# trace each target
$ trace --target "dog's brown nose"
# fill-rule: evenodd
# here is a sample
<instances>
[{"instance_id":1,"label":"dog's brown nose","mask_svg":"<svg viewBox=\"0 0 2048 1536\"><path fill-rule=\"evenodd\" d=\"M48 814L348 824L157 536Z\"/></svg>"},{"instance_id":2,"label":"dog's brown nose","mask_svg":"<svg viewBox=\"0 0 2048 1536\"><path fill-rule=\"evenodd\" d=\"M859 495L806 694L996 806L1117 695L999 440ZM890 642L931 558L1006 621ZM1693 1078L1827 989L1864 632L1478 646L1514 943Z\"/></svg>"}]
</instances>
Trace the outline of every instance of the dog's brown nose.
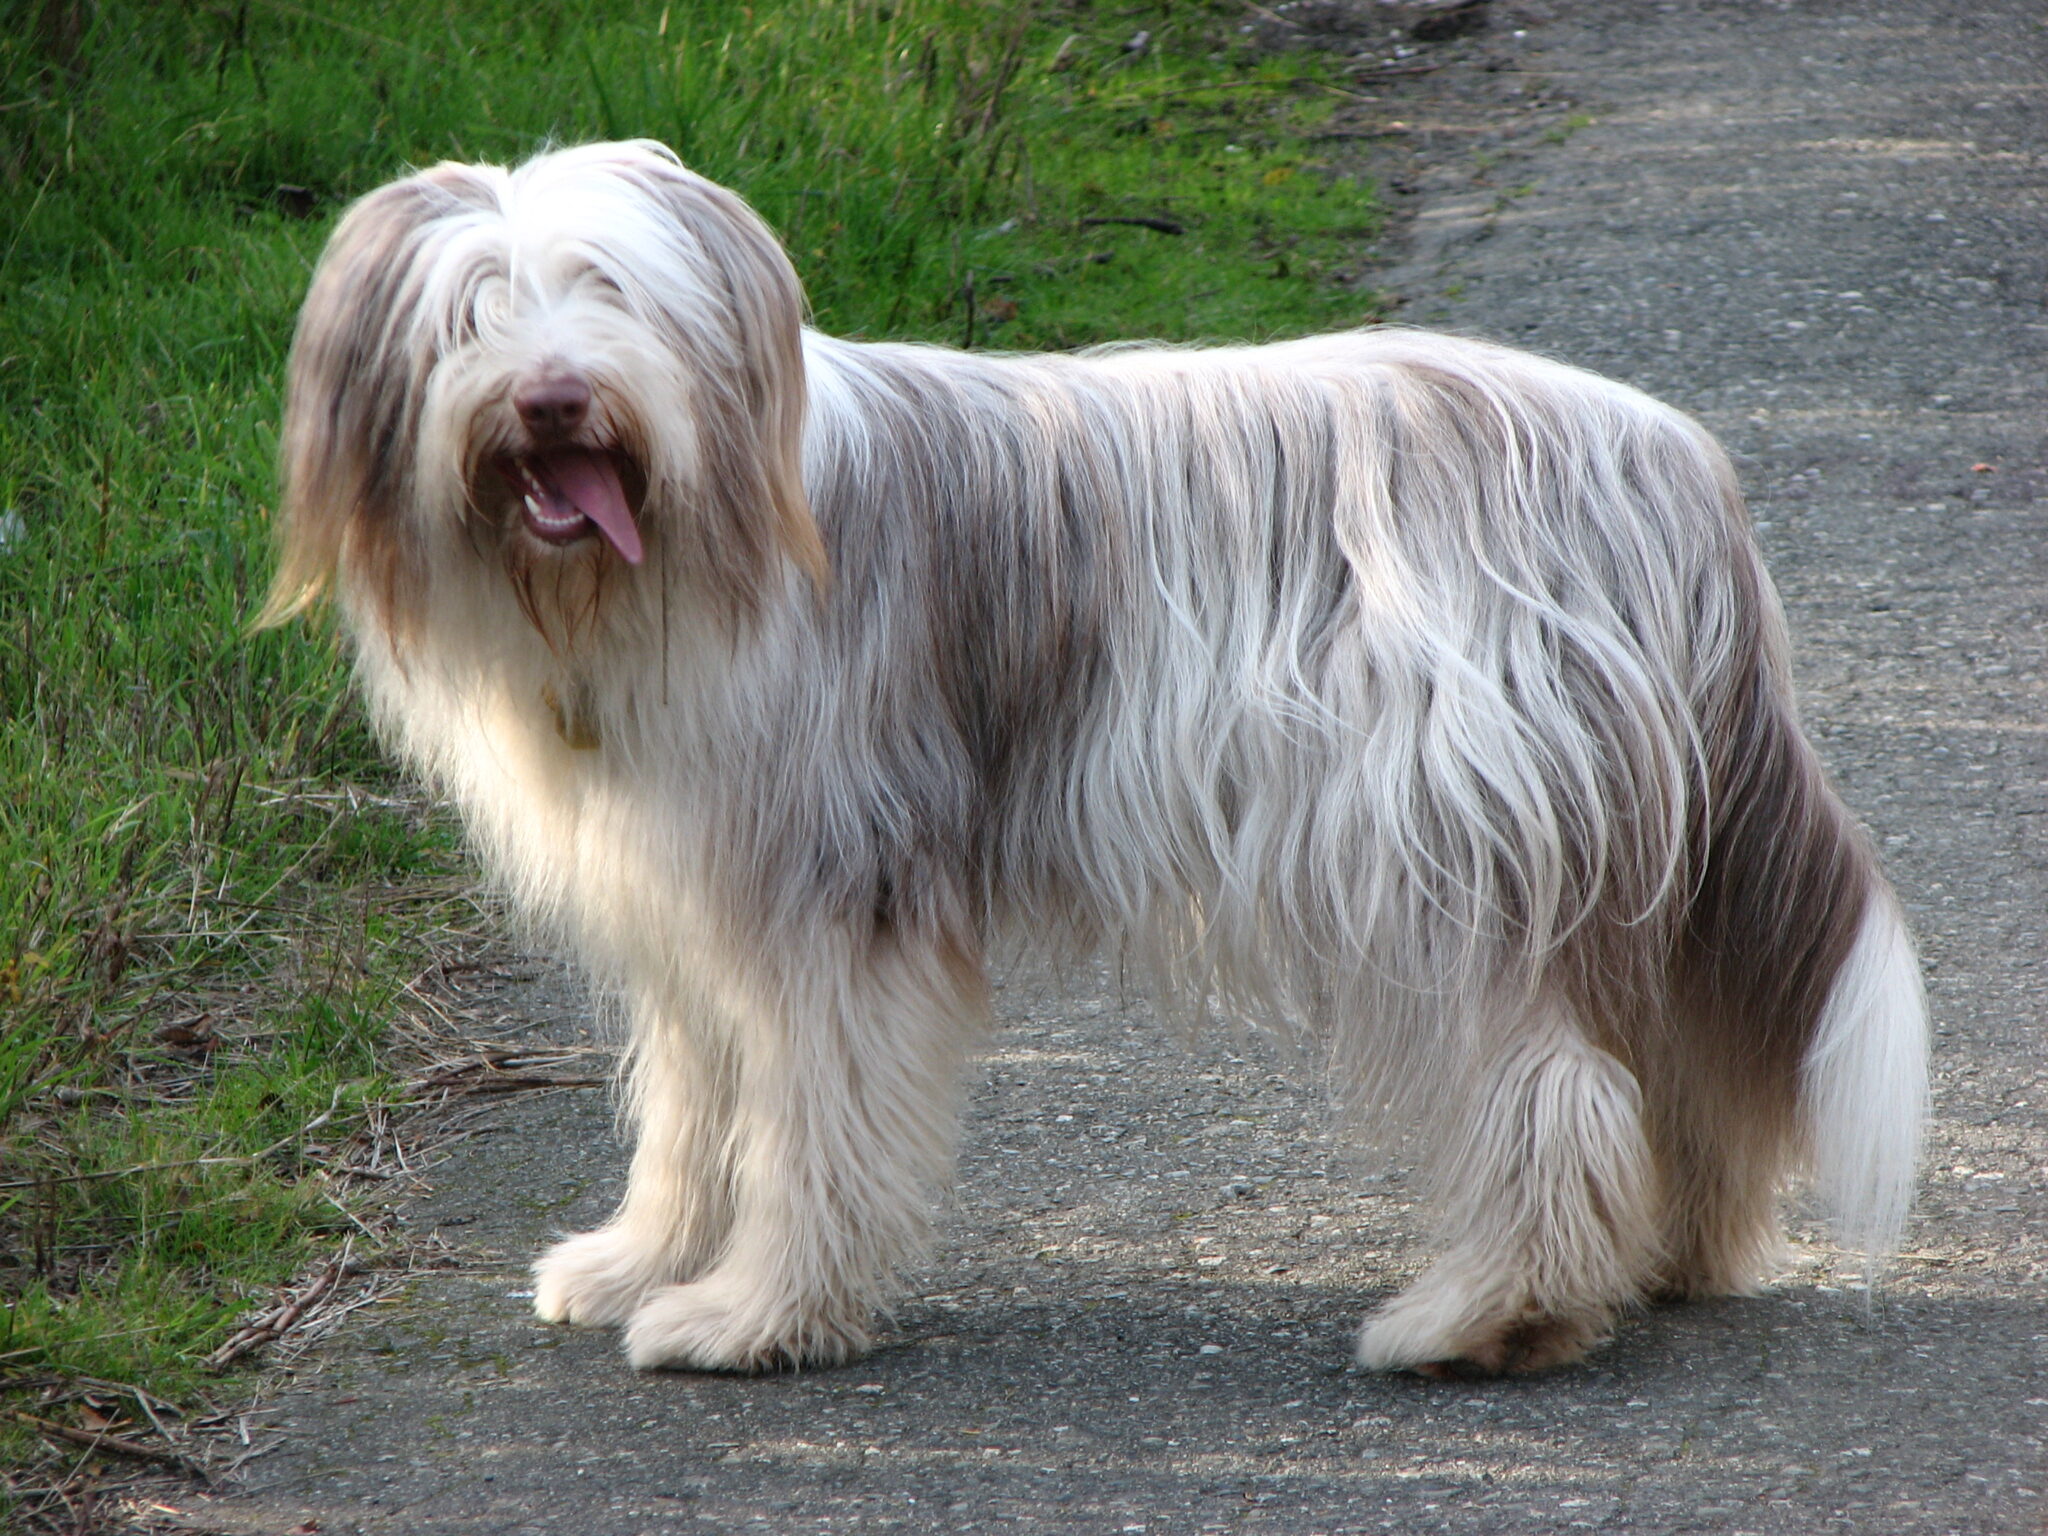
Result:
<instances>
[{"instance_id":1,"label":"dog's brown nose","mask_svg":"<svg viewBox=\"0 0 2048 1536\"><path fill-rule=\"evenodd\" d=\"M514 394L513 405L523 424L536 438L544 441L569 437L580 428L588 412L592 394L586 382L574 374L553 374L522 386Z\"/></svg>"}]
</instances>

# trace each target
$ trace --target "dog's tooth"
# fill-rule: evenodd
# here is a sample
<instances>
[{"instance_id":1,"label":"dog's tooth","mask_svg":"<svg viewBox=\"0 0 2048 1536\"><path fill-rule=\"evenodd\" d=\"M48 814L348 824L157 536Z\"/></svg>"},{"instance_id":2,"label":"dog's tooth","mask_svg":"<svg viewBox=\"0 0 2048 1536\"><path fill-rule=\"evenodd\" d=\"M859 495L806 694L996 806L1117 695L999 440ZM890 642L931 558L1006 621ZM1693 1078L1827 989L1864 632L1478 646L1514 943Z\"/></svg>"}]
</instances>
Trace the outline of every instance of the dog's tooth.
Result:
<instances>
[{"instance_id":1,"label":"dog's tooth","mask_svg":"<svg viewBox=\"0 0 2048 1536\"><path fill-rule=\"evenodd\" d=\"M529 492L524 497L524 504L528 512L538 518L546 517L536 495Z\"/></svg>"}]
</instances>

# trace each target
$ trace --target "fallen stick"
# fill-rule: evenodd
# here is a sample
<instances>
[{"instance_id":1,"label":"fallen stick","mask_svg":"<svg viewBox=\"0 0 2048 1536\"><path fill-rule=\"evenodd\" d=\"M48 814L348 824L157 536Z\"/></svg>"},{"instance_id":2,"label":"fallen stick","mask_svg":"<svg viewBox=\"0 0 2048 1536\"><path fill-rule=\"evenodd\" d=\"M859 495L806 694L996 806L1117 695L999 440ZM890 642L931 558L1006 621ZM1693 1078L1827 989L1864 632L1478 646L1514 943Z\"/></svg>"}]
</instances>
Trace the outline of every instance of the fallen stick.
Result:
<instances>
[{"instance_id":1,"label":"fallen stick","mask_svg":"<svg viewBox=\"0 0 2048 1536\"><path fill-rule=\"evenodd\" d=\"M339 1255L330 1260L298 1296L281 1304L262 1317L238 1331L206 1358L206 1365L218 1371L252 1349L281 1337L317 1302L333 1290L338 1283L352 1255L352 1235Z\"/></svg>"},{"instance_id":2,"label":"fallen stick","mask_svg":"<svg viewBox=\"0 0 2048 1536\"><path fill-rule=\"evenodd\" d=\"M1146 228L1163 234L1180 235L1185 234L1185 226L1177 221L1165 218L1128 216L1094 216L1081 218L1078 222L1080 226L1122 225Z\"/></svg>"},{"instance_id":3,"label":"fallen stick","mask_svg":"<svg viewBox=\"0 0 2048 1536\"><path fill-rule=\"evenodd\" d=\"M103 1452L130 1459L147 1461L172 1468L208 1484L212 1484L213 1477L202 1464L174 1450L153 1446L112 1434L77 1429L18 1410L12 1410L9 1416L44 1435L95 1453Z\"/></svg>"}]
</instances>

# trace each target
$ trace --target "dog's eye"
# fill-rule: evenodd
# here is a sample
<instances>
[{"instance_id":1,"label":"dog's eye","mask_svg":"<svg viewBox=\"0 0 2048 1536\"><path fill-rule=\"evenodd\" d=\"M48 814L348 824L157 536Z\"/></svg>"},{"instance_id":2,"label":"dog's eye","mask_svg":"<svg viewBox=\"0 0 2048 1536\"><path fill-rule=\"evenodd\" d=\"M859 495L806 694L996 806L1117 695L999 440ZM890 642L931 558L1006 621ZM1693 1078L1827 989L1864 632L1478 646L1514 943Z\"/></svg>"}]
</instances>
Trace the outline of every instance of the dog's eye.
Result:
<instances>
[{"instance_id":1,"label":"dog's eye","mask_svg":"<svg viewBox=\"0 0 2048 1536\"><path fill-rule=\"evenodd\" d=\"M451 339L457 346L477 342L504 324L506 316L506 297L503 282L486 279L469 286L455 305L450 319Z\"/></svg>"}]
</instances>

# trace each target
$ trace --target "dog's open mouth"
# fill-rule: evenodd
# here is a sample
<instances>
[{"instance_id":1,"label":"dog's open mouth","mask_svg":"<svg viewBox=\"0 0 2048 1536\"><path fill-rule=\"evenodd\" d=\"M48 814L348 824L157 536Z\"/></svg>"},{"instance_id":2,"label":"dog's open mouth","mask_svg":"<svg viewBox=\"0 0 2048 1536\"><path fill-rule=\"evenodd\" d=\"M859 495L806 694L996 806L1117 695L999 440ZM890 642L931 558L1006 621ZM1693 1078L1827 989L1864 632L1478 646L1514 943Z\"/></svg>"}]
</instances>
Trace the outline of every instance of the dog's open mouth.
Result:
<instances>
[{"instance_id":1,"label":"dog's open mouth","mask_svg":"<svg viewBox=\"0 0 2048 1536\"><path fill-rule=\"evenodd\" d=\"M594 534L600 534L628 563L639 565L645 552L615 454L578 447L559 447L498 460L498 470L522 501L525 528L539 540L563 546Z\"/></svg>"}]
</instances>

